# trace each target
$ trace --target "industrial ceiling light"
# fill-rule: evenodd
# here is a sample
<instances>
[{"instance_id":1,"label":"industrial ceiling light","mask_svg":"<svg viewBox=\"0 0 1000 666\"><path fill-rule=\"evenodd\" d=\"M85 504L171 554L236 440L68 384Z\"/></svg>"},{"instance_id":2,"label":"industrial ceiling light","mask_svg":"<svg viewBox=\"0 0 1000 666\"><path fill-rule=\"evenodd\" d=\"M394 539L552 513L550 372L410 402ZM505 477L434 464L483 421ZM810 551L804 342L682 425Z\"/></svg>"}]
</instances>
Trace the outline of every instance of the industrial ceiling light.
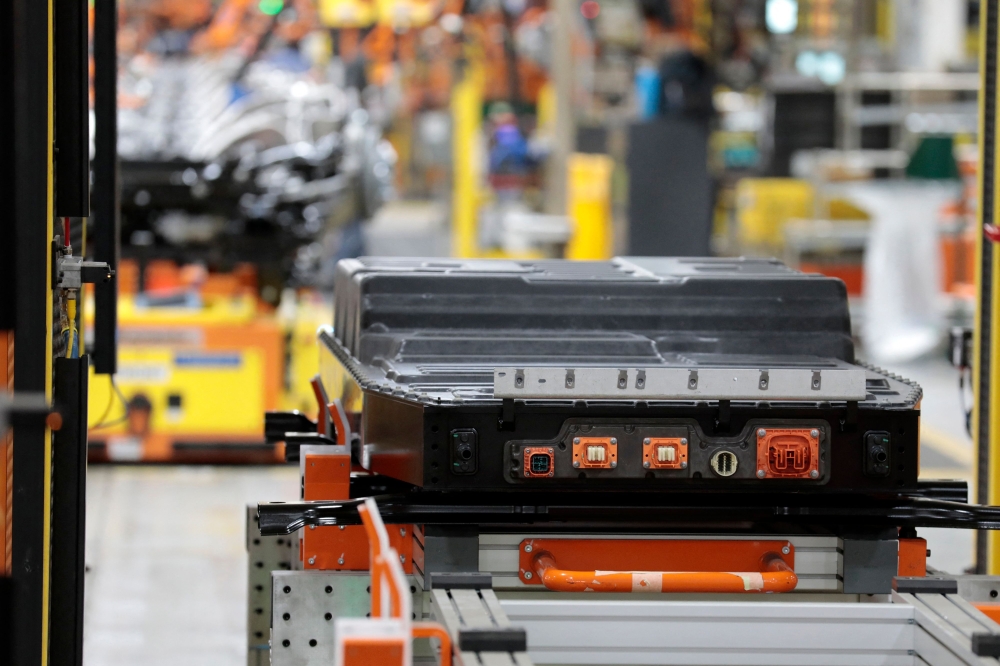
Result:
<instances>
[{"instance_id":1,"label":"industrial ceiling light","mask_svg":"<svg viewBox=\"0 0 1000 666\"><path fill-rule=\"evenodd\" d=\"M797 0L766 0L765 17L767 27L769 31L775 34L788 34L794 32L798 23L798 4Z\"/></svg>"}]
</instances>

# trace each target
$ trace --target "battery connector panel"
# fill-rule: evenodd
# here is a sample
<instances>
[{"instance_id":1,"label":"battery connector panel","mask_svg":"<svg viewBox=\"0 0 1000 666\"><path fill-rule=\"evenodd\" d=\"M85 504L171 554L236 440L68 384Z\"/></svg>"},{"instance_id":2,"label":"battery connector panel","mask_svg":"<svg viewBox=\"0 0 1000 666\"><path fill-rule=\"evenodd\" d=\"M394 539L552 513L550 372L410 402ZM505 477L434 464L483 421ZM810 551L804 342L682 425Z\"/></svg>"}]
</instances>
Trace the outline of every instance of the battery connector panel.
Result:
<instances>
[{"instance_id":1,"label":"battery connector panel","mask_svg":"<svg viewBox=\"0 0 1000 666\"><path fill-rule=\"evenodd\" d=\"M831 426L827 420L752 419L737 432L708 432L692 419L566 419L556 436L546 440L508 440L504 446L505 476L510 484L531 483L563 487L581 484L602 484L608 487L665 487L670 485L720 488L726 486L767 489L775 487L775 479L788 488L826 485L831 479ZM860 443L861 435L856 433L854 437Z\"/></svg>"},{"instance_id":2,"label":"battery connector panel","mask_svg":"<svg viewBox=\"0 0 1000 666\"><path fill-rule=\"evenodd\" d=\"M755 434L757 445L757 477L761 479L817 479L821 477L820 462L820 443L824 432L819 428L804 428L770 427L763 425L758 427Z\"/></svg>"},{"instance_id":3,"label":"battery connector panel","mask_svg":"<svg viewBox=\"0 0 1000 666\"><path fill-rule=\"evenodd\" d=\"M573 467L579 469L613 469L617 467L618 453L618 440L614 437L573 437Z\"/></svg>"}]
</instances>

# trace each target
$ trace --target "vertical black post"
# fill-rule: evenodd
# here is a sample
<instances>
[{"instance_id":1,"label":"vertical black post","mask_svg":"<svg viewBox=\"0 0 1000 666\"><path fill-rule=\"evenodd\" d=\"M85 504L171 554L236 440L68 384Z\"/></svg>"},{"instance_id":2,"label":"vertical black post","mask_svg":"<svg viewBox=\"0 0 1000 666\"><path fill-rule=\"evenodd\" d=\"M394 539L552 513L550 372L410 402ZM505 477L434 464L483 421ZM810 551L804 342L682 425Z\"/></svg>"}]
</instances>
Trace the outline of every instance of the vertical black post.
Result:
<instances>
[{"instance_id":1,"label":"vertical black post","mask_svg":"<svg viewBox=\"0 0 1000 666\"><path fill-rule=\"evenodd\" d=\"M87 0L55 0L53 5L54 53L55 174L55 215L59 217L90 217L89 170L89 126L88 11Z\"/></svg>"},{"instance_id":2,"label":"vertical black post","mask_svg":"<svg viewBox=\"0 0 1000 666\"><path fill-rule=\"evenodd\" d=\"M0 663L7 664L13 662L14 654L14 642L15 636L13 631L14 619L14 592L13 581L10 577L0 576Z\"/></svg>"},{"instance_id":3,"label":"vertical black post","mask_svg":"<svg viewBox=\"0 0 1000 666\"><path fill-rule=\"evenodd\" d=\"M75 359L60 358L55 360L54 403L62 418L62 426L53 439L51 524L52 528L50 597L51 601L51 618L49 638L49 666L83 666L83 635L85 518L87 447L88 356Z\"/></svg>"},{"instance_id":4,"label":"vertical black post","mask_svg":"<svg viewBox=\"0 0 1000 666\"><path fill-rule=\"evenodd\" d=\"M14 2L1 2L0 7L0 82L4 82L0 90L0 155L14 156L14 102L15 98L14 79ZM17 295L16 244L10 241L15 237L15 216L10 214L0 215L0 238L7 239L0 246L0 284L11 286L0 300L0 330L10 330L14 329ZM0 164L0 200L9 202L14 201L14 159L1 159Z\"/></svg>"},{"instance_id":5,"label":"vertical black post","mask_svg":"<svg viewBox=\"0 0 1000 666\"><path fill-rule=\"evenodd\" d=\"M992 351L991 343L996 314L993 310L994 294L993 255L995 249L990 239L985 237L981 241L982 251L980 255L979 326L977 331L979 355L974 360L978 367L976 442L978 446L976 498L980 504L990 504L990 424L993 417L990 404ZM981 226L995 225L994 214L995 197L994 184L996 171L997 71L998 45L997 41L998 19L998 0L983 0L980 4L980 20L984 38L981 57L980 122L980 195L979 209ZM988 548L988 532L979 530L976 540L976 573L986 574L989 559Z\"/></svg>"},{"instance_id":6,"label":"vertical black post","mask_svg":"<svg viewBox=\"0 0 1000 666\"><path fill-rule=\"evenodd\" d=\"M45 393L50 386L51 331L49 269L52 211L48 180L51 166L49 76L50 29L48 3L35 0L11 0L12 18L14 91L13 154L2 157L13 161L13 210L5 213L15 221L13 242L17 292L14 359L14 393ZM48 626L47 566L48 526L47 503L49 474L47 469L50 440L44 424L20 424L13 428L12 576L17 591L13 630L17 638L13 663L19 666L38 666L46 661L47 645L43 638Z\"/></svg>"},{"instance_id":7,"label":"vertical black post","mask_svg":"<svg viewBox=\"0 0 1000 666\"><path fill-rule=\"evenodd\" d=\"M119 214L119 189L117 143L117 0L94 0L93 50L95 71L94 80L95 145L93 198L92 203L94 260L106 262L117 273L120 227ZM117 277L108 282L95 284L95 332L93 354L95 372L99 374L112 374L116 373L117 291Z\"/></svg>"}]
</instances>

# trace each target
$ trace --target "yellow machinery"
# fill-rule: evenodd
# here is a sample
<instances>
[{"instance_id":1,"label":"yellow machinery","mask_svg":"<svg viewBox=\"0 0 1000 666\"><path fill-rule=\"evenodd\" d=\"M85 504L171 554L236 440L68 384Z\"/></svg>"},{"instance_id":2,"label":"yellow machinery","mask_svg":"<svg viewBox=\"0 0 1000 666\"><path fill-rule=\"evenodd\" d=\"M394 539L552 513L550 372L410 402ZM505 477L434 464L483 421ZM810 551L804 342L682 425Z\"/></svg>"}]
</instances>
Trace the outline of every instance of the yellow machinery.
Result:
<instances>
[{"instance_id":1,"label":"yellow machinery","mask_svg":"<svg viewBox=\"0 0 1000 666\"><path fill-rule=\"evenodd\" d=\"M808 219L814 216L814 190L811 184L800 179L784 178L745 178L740 181L736 190L736 208L738 237L742 247L782 248L784 241L784 226L790 219Z\"/></svg>"},{"instance_id":2,"label":"yellow machinery","mask_svg":"<svg viewBox=\"0 0 1000 666\"><path fill-rule=\"evenodd\" d=\"M484 70L473 61L452 91L451 102L453 129L452 255L461 258L506 256L501 251L480 247L478 222L481 208L488 198L488 193L483 190L482 117L484 98ZM565 250L565 258L581 260L607 259L613 255L614 243L611 182L614 163L610 156L572 153L567 162L567 215L571 225L570 237ZM551 88L547 86L539 97L539 125L546 125L551 102L546 103Z\"/></svg>"},{"instance_id":3,"label":"yellow machinery","mask_svg":"<svg viewBox=\"0 0 1000 666\"><path fill-rule=\"evenodd\" d=\"M612 158L606 155L574 153L570 155L567 166L567 208L573 231L566 249L566 258L583 260L610 259L614 253L613 222L611 206L611 178L614 165Z\"/></svg>"},{"instance_id":4,"label":"yellow machinery","mask_svg":"<svg viewBox=\"0 0 1000 666\"><path fill-rule=\"evenodd\" d=\"M332 320L330 305L314 294L288 295L276 314L261 310L256 295L245 293L203 296L199 304L153 304L141 296L123 295L119 302L119 370L113 380L91 376L89 414L91 459L121 461L207 461L268 462L281 460L280 452L264 442L261 412L278 409L314 412L316 403L309 384L317 359L316 328Z\"/></svg>"}]
</instances>

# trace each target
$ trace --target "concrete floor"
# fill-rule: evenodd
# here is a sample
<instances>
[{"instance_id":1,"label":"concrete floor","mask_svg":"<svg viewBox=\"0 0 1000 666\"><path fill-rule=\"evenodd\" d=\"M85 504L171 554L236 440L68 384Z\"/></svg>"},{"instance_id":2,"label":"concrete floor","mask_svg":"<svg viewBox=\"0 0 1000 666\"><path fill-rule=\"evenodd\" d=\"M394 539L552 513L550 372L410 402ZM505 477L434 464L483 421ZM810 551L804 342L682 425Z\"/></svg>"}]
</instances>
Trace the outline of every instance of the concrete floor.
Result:
<instances>
[{"instance_id":1,"label":"concrete floor","mask_svg":"<svg viewBox=\"0 0 1000 666\"><path fill-rule=\"evenodd\" d=\"M292 500L298 496L297 467L258 467L96 466L89 469L87 520L87 575L85 641L85 666L145 665L150 666L243 666L246 662L245 620L246 606L246 552L244 542L244 505L261 500ZM962 478L972 482L973 445L966 434L958 396L957 373L941 358L888 369L921 383L924 392L921 446L922 476L929 478ZM956 530L923 530L932 552L931 565L948 572L960 572L972 564L972 533Z\"/></svg>"},{"instance_id":2,"label":"concrete floor","mask_svg":"<svg viewBox=\"0 0 1000 666\"><path fill-rule=\"evenodd\" d=\"M85 602L85 666L143 665L148 666L246 666L246 630L247 568L244 527L246 504L260 500L295 500L298 496L298 470L294 467L254 467L94 466L89 469L86 554L88 566Z\"/></svg>"}]
</instances>

